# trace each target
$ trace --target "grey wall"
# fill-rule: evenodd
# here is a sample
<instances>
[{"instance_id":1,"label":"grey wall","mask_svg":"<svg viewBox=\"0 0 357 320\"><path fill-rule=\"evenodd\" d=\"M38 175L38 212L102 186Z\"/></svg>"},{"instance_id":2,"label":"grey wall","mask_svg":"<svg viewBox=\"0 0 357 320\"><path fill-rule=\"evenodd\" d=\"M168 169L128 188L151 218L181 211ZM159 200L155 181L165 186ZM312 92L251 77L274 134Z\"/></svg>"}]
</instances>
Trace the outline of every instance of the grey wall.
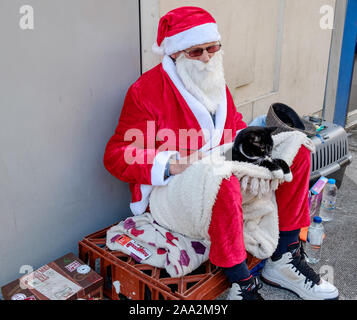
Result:
<instances>
[{"instance_id":1,"label":"grey wall","mask_svg":"<svg viewBox=\"0 0 357 320\"><path fill-rule=\"evenodd\" d=\"M132 0L20 0L1 0L0 5L0 223L0 286L21 276L18 271L22 265L30 265L36 268L71 251L77 254L77 243L86 235L108 226L129 215L130 194L127 185L114 178L105 170L102 161L105 145L115 129L127 88L140 76L140 65L138 1ZM25 4L32 5L34 10L34 30L21 30L19 26L20 15L19 8Z\"/></svg>"}]
</instances>

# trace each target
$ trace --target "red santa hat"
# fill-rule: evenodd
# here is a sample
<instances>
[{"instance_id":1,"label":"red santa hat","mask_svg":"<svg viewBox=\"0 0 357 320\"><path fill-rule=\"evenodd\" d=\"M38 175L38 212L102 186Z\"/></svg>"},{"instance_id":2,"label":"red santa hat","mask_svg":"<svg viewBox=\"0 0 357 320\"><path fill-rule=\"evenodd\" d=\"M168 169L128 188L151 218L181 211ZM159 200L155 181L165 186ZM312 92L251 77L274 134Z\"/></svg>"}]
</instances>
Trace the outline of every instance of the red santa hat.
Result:
<instances>
[{"instance_id":1,"label":"red santa hat","mask_svg":"<svg viewBox=\"0 0 357 320\"><path fill-rule=\"evenodd\" d=\"M160 19L158 30L157 41L152 48L154 52L160 55L169 55L189 48L198 45L211 42L220 41L221 39L215 19L206 11L204 9L197 7L188 6L175 9L169 12Z\"/></svg>"}]
</instances>

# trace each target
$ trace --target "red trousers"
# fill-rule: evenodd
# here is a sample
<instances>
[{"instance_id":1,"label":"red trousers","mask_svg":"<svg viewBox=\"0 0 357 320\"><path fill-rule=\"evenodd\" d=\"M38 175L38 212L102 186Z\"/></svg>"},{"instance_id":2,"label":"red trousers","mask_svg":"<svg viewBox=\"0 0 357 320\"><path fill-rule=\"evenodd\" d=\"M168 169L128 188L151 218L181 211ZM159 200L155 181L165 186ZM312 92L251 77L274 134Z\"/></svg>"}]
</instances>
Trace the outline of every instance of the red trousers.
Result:
<instances>
[{"instance_id":1,"label":"red trousers","mask_svg":"<svg viewBox=\"0 0 357 320\"><path fill-rule=\"evenodd\" d=\"M245 260L247 256L244 244L243 233L243 223L242 200L239 181L234 175L228 180L224 180L218 193L215 204L213 208L209 233L211 241L210 255L209 258L213 264L220 267L229 268L241 263ZM310 225L310 220L308 200L309 181L311 166L311 157L310 152L306 147L302 146L299 151L294 160L291 169L293 176L293 181L289 183L283 183L276 191L276 199L278 208L279 226L279 231L293 231Z\"/></svg>"}]
</instances>

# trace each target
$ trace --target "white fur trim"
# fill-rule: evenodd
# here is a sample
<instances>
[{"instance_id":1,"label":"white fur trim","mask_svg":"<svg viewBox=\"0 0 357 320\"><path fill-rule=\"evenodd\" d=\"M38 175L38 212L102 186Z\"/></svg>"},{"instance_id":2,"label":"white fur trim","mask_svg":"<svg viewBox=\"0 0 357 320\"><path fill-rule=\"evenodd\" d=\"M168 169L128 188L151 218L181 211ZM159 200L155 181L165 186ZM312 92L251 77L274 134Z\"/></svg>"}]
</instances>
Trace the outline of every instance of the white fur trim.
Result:
<instances>
[{"instance_id":1,"label":"white fur trim","mask_svg":"<svg viewBox=\"0 0 357 320\"><path fill-rule=\"evenodd\" d=\"M216 127L215 127L213 132L211 135L211 140L207 142L205 146L203 146L201 150L202 152L207 151L219 145L220 142L222 138L225 125L227 116L227 100L226 93L225 91L223 100L218 108L218 109L216 113Z\"/></svg>"},{"instance_id":2,"label":"white fur trim","mask_svg":"<svg viewBox=\"0 0 357 320\"><path fill-rule=\"evenodd\" d=\"M206 107L200 102L190 93L186 89L183 84L176 71L176 67L174 63L171 58L166 54L162 62L163 68L173 82L175 86L182 96L193 113L199 124L201 128L205 138L206 144L200 151L204 152L209 150L219 145L222 138L227 115L227 102L226 91L222 101L216 112L216 127L214 126L212 118L209 113Z\"/></svg>"},{"instance_id":3,"label":"white fur trim","mask_svg":"<svg viewBox=\"0 0 357 320\"><path fill-rule=\"evenodd\" d=\"M211 42L220 41L221 37L218 31L217 23L207 23L184 31L175 35L170 37L166 37L163 41L160 48L156 42L152 48L155 53L162 55L164 54L169 55L189 48L194 46Z\"/></svg>"},{"instance_id":4,"label":"white fur trim","mask_svg":"<svg viewBox=\"0 0 357 320\"><path fill-rule=\"evenodd\" d=\"M175 151L165 151L157 154L154 160L153 166L151 172L151 182L153 186L162 186L167 185L170 180L171 179L168 179L164 180L165 167L171 156L176 155L176 159L179 155L179 152Z\"/></svg>"},{"instance_id":5,"label":"white fur trim","mask_svg":"<svg viewBox=\"0 0 357 320\"><path fill-rule=\"evenodd\" d=\"M153 189L153 186L149 185L142 185L141 184L140 189L142 195L142 199L139 201L134 203L130 203L130 208L134 216L135 215L140 215L144 213L149 203L149 196Z\"/></svg>"}]
</instances>

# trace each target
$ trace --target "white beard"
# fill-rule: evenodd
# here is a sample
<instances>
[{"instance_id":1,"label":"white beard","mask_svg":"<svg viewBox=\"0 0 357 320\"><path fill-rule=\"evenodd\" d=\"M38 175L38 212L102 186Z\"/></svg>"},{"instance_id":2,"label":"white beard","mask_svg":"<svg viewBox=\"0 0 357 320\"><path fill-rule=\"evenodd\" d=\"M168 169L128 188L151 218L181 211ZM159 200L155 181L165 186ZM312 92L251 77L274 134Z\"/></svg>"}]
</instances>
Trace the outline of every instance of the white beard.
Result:
<instances>
[{"instance_id":1,"label":"white beard","mask_svg":"<svg viewBox=\"0 0 357 320\"><path fill-rule=\"evenodd\" d=\"M177 72L187 90L206 107L208 111L212 114L216 112L220 104L225 97L226 83L224 75L223 60L223 52L221 50L212 57L208 63L204 63L198 60L187 59L183 53L176 59L176 66Z\"/></svg>"}]
</instances>

